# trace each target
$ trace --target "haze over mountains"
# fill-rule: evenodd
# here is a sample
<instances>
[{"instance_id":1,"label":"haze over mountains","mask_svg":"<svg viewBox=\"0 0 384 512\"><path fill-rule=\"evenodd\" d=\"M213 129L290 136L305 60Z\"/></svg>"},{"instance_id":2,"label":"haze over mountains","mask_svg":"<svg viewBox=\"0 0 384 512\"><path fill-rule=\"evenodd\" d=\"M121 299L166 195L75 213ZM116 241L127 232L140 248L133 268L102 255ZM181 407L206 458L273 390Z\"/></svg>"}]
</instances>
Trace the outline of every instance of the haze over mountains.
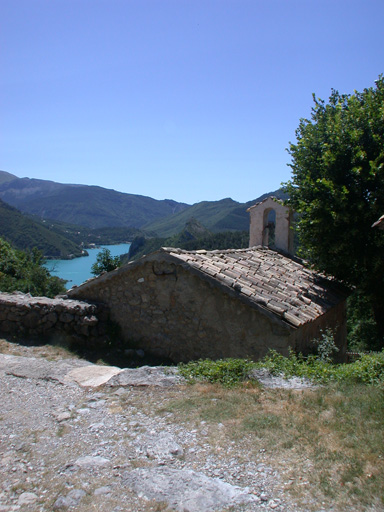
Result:
<instances>
[{"instance_id":1,"label":"haze over mountains","mask_svg":"<svg viewBox=\"0 0 384 512\"><path fill-rule=\"evenodd\" d=\"M57 221L93 230L100 228L127 228L127 236L138 230L150 236L169 237L182 231L189 220L194 218L213 233L228 231L248 231L249 217L246 211L248 207L270 195L281 198L286 197L281 189L264 195L245 203L239 203L229 198L218 201L204 201L190 206L170 199L158 200L149 197L119 192L114 190L95 186L57 183L53 181L25 178L21 178L0 170L0 197L4 202L33 217L29 222L46 221ZM15 227L10 230L10 210L3 204L0 210L1 223L0 236L4 236L11 241L10 231L21 229ZM63 235L72 233L72 242L76 229L65 229L59 225L59 230ZM5 214L7 219L8 229L4 234ZM14 226L20 225L20 216ZM72 248L72 253L79 253ZM24 230L28 231L24 224Z\"/></svg>"}]
</instances>

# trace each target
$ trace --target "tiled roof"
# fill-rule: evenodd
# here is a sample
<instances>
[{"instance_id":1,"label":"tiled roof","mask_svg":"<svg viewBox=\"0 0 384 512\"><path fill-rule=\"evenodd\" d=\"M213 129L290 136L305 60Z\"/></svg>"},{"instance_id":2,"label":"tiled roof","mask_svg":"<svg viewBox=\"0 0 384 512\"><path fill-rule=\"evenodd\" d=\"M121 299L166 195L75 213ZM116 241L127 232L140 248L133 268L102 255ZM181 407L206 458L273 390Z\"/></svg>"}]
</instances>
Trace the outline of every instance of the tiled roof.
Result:
<instances>
[{"instance_id":1,"label":"tiled roof","mask_svg":"<svg viewBox=\"0 0 384 512\"><path fill-rule=\"evenodd\" d=\"M235 293L245 302L295 327L299 327L323 314L343 300L346 296L345 291L334 281L325 278L305 267L302 261L264 247L254 247L247 249L216 251L207 251L203 250L189 251L172 248L163 248L158 252L151 255L161 258L161 254L208 279L224 286L227 290Z\"/></svg>"}]
</instances>

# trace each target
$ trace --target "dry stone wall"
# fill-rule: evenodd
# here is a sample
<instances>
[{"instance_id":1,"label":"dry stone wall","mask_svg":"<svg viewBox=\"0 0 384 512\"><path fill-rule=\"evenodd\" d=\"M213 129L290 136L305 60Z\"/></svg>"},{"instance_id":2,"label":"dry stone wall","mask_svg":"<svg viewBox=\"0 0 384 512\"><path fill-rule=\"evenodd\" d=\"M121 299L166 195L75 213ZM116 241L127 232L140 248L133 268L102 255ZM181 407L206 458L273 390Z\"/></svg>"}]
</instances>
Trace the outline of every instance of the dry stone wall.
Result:
<instances>
[{"instance_id":1,"label":"dry stone wall","mask_svg":"<svg viewBox=\"0 0 384 512\"><path fill-rule=\"evenodd\" d=\"M107 312L100 306L82 301L59 298L51 299L44 297L32 297L28 294L17 293L0 293L0 332L4 335L51 338L67 338L84 342L101 341L106 334L106 326Z\"/></svg>"}]
</instances>

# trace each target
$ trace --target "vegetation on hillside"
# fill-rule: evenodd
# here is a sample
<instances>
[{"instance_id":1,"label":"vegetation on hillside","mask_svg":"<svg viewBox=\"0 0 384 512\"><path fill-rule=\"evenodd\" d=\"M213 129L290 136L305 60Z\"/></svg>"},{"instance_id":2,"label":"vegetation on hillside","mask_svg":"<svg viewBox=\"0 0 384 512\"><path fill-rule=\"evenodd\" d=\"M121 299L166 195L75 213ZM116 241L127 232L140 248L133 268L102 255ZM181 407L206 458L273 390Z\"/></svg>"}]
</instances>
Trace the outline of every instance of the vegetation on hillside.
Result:
<instances>
[{"instance_id":1,"label":"vegetation on hillside","mask_svg":"<svg viewBox=\"0 0 384 512\"><path fill-rule=\"evenodd\" d=\"M200 249L211 250L218 250L242 248L248 247L249 241L249 235L248 231L230 231L212 234L199 222L195 219L189 219L182 231L178 234L168 238L158 238L160 237L147 238L143 236L136 237L131 244L128 256L124 261L131 259L137 259L145 254L148 254L157 250L162 247L175 247L187 250L196 250Z\"/></svg>"},{"instance_id":2,"label":"vegetation on hillside","mask_svg":"<svg viewBox=\"0 0 384 512\"><path fill-rule=\"evenodd\" d=\"M15 208L7 204L0 199L0 236L6 240L19 250L31 250L35 246L46 258L55 259L64 259L86 255L86 248L94 244L98 245L117 244L129 242L142 233L139 229L123 227L89 228L57 221L47 220L42 221L36 217L25 215Z\"/></svg>"},{"instance_id":3,"label":"vegetation on hillside","mask_svg":"<svg viewBox=\"0 0 384 512\"><path fill-rule=\"evenodd\" d=\"M271 195L281 199L287 199L287 194L281 189L277 190L263 195L254 200L244 203L239 203L229 198L223 199L219 201L205 201L195 204L176 214L152 222L143 226L146 231L156 233L158 237L168 238L182 231L185 225L191 218L195 219L206 227L210 232L214 233L230 231L249 231L249 215L247 211L249 207Z\"/></svg>"},{"instance_id":4,"label":"vegetation on hillside","mask_svg":"<svg viewBox=\"0 0 384 512\"><path fill-rule=\"evenodd\" d=\"M81 256L83 253L82 248L78 243L71 239L65 234L51 228L40 221L31 218L23 214L16 209L0 200L0 236L9 242L18 249L23 250L31 250L35 247L45 255L43 256L57 259Z\"/></svg>"},{"instance_id":5,"label":"vegetation on hillside","mask_svg":"<svg viewBox=\"0 0 384 512\"><path fill-rule=\"evenodd\" d=\"M285 185L290 197L289 204L299 213L298 230L301 252L317 269L333 276L356 289L353 305L355 309L353 315L357 323L359 314L365 318L360 334L368 329L372 340L366 339L367 348L384 347L384 231L371 227L384 212L384 79L381 75L373 87L347 96L333 90L328 103L315 97L310 120L302 118L296 132L297 142L290 144L289 152L292 158L292 179ZM370 321L374 317L375 325Z\"/></svg>"},{"instance_id":6,"label":"vegetation on hillside","mask_svg":"<svg viewBox=\"0 0 384 512\"><path fill-rule=\"evenodd\" d=\"M133 240L135 237L144 234L141 230L134 228L120 227L90 228L85 227L52 220L47 220L42 222L48 229L62 234L77 244L87 249L88 248L94 245L109 245L127 243Z\"/></svg>"},{"instance_id":7,"label":"vegetation on hillside","mask_svg":"<svg viewBox=\"0 0 384 512\"><path fill-rule=\"evenodd\" d=\"M4 171L0 171L0 184L2 184L11 181L15 179L19 179L14 175L10 173Z\"/></svg>"},{"instance_id":8,"label":"vegetation on hillside","mask_svg":"<svg viewBox=\"0 0 384 512\"><path fill-rule=\"evenodd\" d=\"M53 297L61 293L65 293L64 281L56 276L51 276L46 268L42 265L44 261L40 252L35 248L30 251L22 251L12 248L9 243L0 238L0 291L7 292L19 291L25 293L29 293L33 296L42 296Z\"/></svg>"}]
</instances>

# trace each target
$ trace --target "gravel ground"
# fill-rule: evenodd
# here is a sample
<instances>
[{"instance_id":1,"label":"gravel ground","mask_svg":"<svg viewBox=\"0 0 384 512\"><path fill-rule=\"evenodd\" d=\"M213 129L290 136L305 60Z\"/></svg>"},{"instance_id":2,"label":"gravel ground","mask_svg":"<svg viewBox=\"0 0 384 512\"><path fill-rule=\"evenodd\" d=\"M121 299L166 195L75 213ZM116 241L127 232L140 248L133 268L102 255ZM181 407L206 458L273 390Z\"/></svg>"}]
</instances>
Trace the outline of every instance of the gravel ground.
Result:
<instances>
[{"instance_id":1,"label":"gravel ground","mask_svg":"<svg viewBox=\"0 0 384 512\"><path fill-rule=\"evenodd\" d=\"M179 383L161 386L146 385L134 386L128 384L104 385L94 388L84 387L66 377L72 370L87 367L89 363L80 359L62 359L66 353L51 352L48 347L28 347L9 344L3 340L0 344L0 350L14 355L0 356L0 512L22 511L104 511L111 512L134 511L140 512L155 511L206 512L275 510L290 512L307 510L298 507L284 490L287 483L277 468L270 465L267 454L261 450L258 456L248 456L234 440L221 448L213 447L210 440L222 436L223 425L201 424L190 430L174 422L172 413L160 413L172 399L188 395L190 388Z\"/></svg>"}]
</instances>

